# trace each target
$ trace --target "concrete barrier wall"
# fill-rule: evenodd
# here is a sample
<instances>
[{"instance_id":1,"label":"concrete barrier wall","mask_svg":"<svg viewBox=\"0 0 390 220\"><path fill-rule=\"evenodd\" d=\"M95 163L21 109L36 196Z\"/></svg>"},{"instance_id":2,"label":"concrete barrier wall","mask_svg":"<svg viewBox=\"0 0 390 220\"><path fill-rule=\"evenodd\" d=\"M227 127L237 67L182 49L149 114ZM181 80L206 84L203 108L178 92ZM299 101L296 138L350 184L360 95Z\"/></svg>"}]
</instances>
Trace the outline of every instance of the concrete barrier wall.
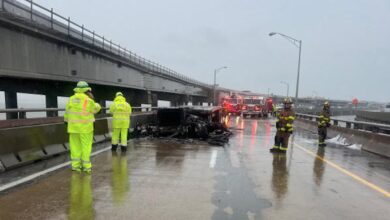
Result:
<instances>
[{"instance_id":1,"label":"concrete barrier wall","mask_svg":"<svg viewBox=\"0 0 390 220\"><path fill-rule=\"evenodd\" d=\"M69 151L68 136L66 129L66 125L63 123L52 123L54 124L37 125L20 127L5 129L0 129L0 172L28 164L60 154L65 153ZM95 123L94 140L94 144L107 140L111 138L111 118L104 118L100 119L97 119ZM146 113L131 116L132 126L133 128L138 121L141 124L155 121L155 113Z\"/></svg>"},{"instance_id":2,"label":"concrete barrier wall","mask_svg":"<svg viewBox=\"0 0 390 220\"><path fill-rule=\"evenodd\" d=\"M379 123L390 124L390 112L380 112L362 111L357 111L356 114L357 119L359 120L373 122Z\"/></svg>"},{"instance_id":3,"label":"concrete barrier wall","mask_svg":"<svg viewBox=\"0 0 390 220\"><path fill-rule=\"evenodd\" d=\"M347 142L353 144L361 144L363 150L387 157L390 157L390 136L368 132L352 129L344 128L335 126L331 126L328 130L328 137L331 138L335 137L339 135L346 139ZM317 122L302 119L298 119L295 123L296 126L308 129L310 130L317 131Z\"/></svg>"}]
</instances>

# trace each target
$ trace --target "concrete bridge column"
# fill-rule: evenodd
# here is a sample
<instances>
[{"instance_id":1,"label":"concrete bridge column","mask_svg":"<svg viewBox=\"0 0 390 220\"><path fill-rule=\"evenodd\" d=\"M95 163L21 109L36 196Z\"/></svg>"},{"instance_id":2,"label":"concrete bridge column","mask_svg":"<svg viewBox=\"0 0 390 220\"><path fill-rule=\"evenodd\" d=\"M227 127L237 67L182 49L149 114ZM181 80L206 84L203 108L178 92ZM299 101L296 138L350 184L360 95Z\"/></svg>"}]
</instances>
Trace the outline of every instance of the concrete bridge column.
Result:
<instances>
[{"instance_id":1,"label":"concrete bridge column","mask_svg":"<svg viewBox=\"0 0 390 220\"><path fill-rule=\"evenodd\" d=\"M158 101L158 95L156 93L152 93L149 91L148 90L148 95L150 99L150 100L152 102L148 103L152 105L152 107L157 107Z\"/></svg>"},{"instance_id":2,"label":"concrete bridge column","mask_svg":"<svg viewBox=\"0 0 390 220\"><path fill-rule=\"evenodd\" d=\"M189 103L191 99L192 100L191 96L187 95L182 95L179 102L179 105L182 105L187 106L188 105L188 101Z\"/></svg>"},{"instance_id":3,"label":"concrete bridge column","mask_svg":"<svg viewBox=\"0 0 390 220\"><path fill-rule=\"evenodd\" d=\"M192 102L194 106L201 105L202 105L203 102L207 102L208 100L208 98L207 97L203 97L193 96L192 99L193 101Z\"/></svg>"},{"instance_id":4,"label":"concrete bridge column","mask_svg":"<svg viewBox=\"0 0 390 220\"><path fill-rule=\"evenodd\" d=\"M132 107L140 107L142 103L143 104L149 104L148 96L146 91L138 90L129 90L124 92L124 95L129 103L130 103Z\"/></svg>"},{"instance_id":5,"label":"concrete bridge column","mask_svg":"<svg viewBox=\"0 0 390 220\"><path fill-rule=\"evenodd\" d=\"M157 107L158 97L158 95L157 94L152 92L153 91L144 91L140 93L137 93L137 99L139 103L138 107L139 106L142 104L149 104L153 107Z\"/></svg>"},{"instance_id":6,"label":"concrete bridge column","mask_svg":"<svg viewBox=\"0 0 390 220\"><path fill-rule=\"evenodd\" d=\"M46 102L46 108L58 108L58 103L57 96L54 94L48 94L45 96ZM47 117L57 117L58 115L58 111L55 111L51 112L46 112Z\"/></svg>"},{"instance_id":7,"label":"concrete bridge column","mask_svg":"<svg viewBox=\"0 0 390 220\"><path fill-rule=\"evenodd\" d=\"M183 104L186 106L188 106L188 103L191 102L192 102L192 96L188 95L186 95L185 99Z\"/></svg>"},{"instance_id":8,"label":"concrete bridge column","mask_svg":"<svg viewBox=\"0 0 390 220\"><path fill-rule=\"evenodd\" d=\"M17 94L16 92L12 92L6 91L4 92L5 96L5 105L6 109L17 109L18 107L17 98ZM17 119L18 117L18 113L6 113L6 118L9 119Z\"/></svg>"}]
</instances>

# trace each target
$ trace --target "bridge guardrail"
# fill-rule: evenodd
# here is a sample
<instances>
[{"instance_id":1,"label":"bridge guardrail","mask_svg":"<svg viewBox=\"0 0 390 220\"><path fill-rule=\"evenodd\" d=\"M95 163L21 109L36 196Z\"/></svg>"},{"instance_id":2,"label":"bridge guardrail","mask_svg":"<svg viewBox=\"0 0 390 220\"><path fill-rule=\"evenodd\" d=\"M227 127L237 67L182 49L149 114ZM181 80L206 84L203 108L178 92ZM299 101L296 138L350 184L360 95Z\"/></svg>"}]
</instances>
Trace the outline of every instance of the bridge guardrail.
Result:
<instances>
[{"instance_id":1,"label":"bridge guardrail","mask_svg":"<svg viewBox=\"0 0 390 220\"><path fill-rule=\"evenodd\" d=\"M26 109L21 108L19 109L0 109L0 113L15 113L19 114L17 119L26 119L27 117L27 113L30 112L46 112L48 117L56 117L58 116L58 112L65 112L65 108L24 108ZM132 107L133 112L146 112L154 110L160 108L158 107L150 107L147 106L143 107ZM106 111L110 109L107 107L103 107L100 113L98 114L106 114Z\"/></svg>"},{"instance_id":2,"label":"bridge guardrail","mask_svg":"<svg viewBox=\"0 0 390 220\"><path fill-rule=\"evenodd\" d=\"M332 125L334 126L347 128L352 129L367 131L376 133L389 134L390 134L390 125L375 123L366 122L358 121L345 120L341 119L331 118ZM318 121L319 117L320 116L307 114L296 113L296 116L299 118L311 121Z\"/></svg>"},{"instance_id":3,"label":"bridge guardrail","mask_svg":"<svg viewBox=\"0 0 390 220\"><path fill-rule=\"evenodd\" d=\"M48 9L30 0L1 0L1 10L36 23L42 25L51 30L59 32L66 35L70 38L76 39L93 46L116 55L129 62L136 64L145 68L152 72L156 72L188 82L197 85L207 87L211 87L210 85L188 77L186 76L150 60L146 59L127 49L113 42L102 35L100 35L84 27L84 25L80 25L70 19L58 14L52 9ZM25 13L16 13L19 10Z\"/></svg>"}]
</instances>

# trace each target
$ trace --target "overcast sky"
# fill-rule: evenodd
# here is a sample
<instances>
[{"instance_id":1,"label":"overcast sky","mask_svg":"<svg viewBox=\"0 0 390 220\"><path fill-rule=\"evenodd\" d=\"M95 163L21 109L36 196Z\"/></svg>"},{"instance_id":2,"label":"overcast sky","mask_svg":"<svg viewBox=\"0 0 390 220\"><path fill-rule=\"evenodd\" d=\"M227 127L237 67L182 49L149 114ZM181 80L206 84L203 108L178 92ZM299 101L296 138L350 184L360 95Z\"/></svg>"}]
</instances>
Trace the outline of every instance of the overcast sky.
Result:
<instances>
[{"instance_id":1,"label":"overcast sky","mask_svg":"<svg viewBox=\"0 0 390 220\"><path fill-rule=\"evenodd\" d=\"M207 83L212 83L214 69L225 65L229 68L218 73L217 83L224 87L266 93L269 88L273 94L286 94L286 86L280 83L281 80L290 83L290 95L294 95L297 71L298 49L280 36L269 37L268 32L277 31L303 40L300 89L300 96L312 96L317 93L321 97L350 100L354 98L390 102L390 0L325 0L321 1L305 0L141 0L95 0L91 1L69 0L34 0L47 7L52 8L59 13L81 24L143 56L184 74Z\"/></svg>"}]
</instances>

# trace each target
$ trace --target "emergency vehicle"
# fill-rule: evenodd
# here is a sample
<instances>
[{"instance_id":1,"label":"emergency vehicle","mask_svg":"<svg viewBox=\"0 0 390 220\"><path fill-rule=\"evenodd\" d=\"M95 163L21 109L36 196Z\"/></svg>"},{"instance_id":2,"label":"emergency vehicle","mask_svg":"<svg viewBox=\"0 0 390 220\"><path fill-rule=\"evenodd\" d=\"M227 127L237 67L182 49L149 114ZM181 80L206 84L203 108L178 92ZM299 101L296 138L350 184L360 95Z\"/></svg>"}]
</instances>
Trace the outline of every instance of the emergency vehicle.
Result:
<instances>
[{"instance_id":1,"label":"emergency vehicle","mask_svg":"<svg viewBox=\"0 0 390 220\"><path fill-rule=\"evenodd\" d=\"M249 116L259 117L263 117L268 115L268 112L265 105L263 97L258 97L252 96L254 97L247 97L243 99L243 104L241 109L244 117Z\"/></svg>"},{"instance_id":2,"label":"emergency vehicle","mask_svg":"<svg viewBox=\"0 0 390 220\"><path fill-rule=\"evenodd\" d=\"M243 101L242 97L234 95L230 95L232 96L227 96L223 98L222 99L222 106L225 112L227 113L239 115L241 114L241 109L243 102Z\"/></svg>"},{"instance_id":3,"label":"emergency vehicle","mask_svg":"<svg viewBox=\"0 0 390 220\"><path fill-rule=\"evenodd\" d=\"M271 97L268 97L265 102L266 110L268 113L272 113L273 111L273 101Z\"/></svg>"}]
</instances>

